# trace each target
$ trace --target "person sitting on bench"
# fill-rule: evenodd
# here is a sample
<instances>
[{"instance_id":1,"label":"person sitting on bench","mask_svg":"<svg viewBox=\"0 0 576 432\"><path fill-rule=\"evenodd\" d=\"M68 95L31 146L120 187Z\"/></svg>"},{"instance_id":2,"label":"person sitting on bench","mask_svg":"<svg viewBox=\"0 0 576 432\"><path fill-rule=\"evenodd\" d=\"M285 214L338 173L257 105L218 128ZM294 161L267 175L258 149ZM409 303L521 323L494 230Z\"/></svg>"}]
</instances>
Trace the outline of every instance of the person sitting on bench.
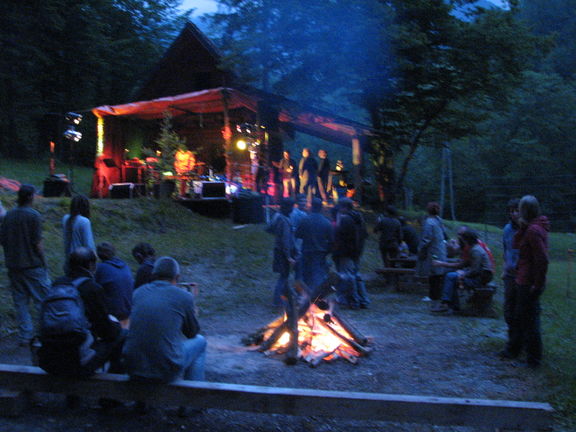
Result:
<instances>
[{"instance_id":1,"label":"person sitting on bench","mask_svg":"<svg viewBox=\"0 0 576 432\"><path fill-rule=\"evenodd\" d=\"M41 346L38 352L39 366L46 371L55 375L78 376L89 376L109 361L110 365L108 371L112 373L122 373L121 358L122 345L126 333L121 327L119 322L111 317L110 312L107 308L103 288L95 281L93 276L96 266L96 255L94 251L85 247L80 247L71 252L68 261L68 271L67 275L57 279L52 286L53 295L47 296L42 306L40 336ZM84 324L84 328L79 328L77 323ZM49 311L56 311L55 315Z\"/></svg>"},{"instance_id":2,"label":"person sitting on bench","mask_svg":"<svg viewBox=\"0 0 576 432\"><path fill-rule=\"evenodd\" d=\"M195 380L205 380L206 339L198 333L200 328L195 315L194 295L176 286L180 275L180 266L175 259L166 256L156 259L152 273L155 280L138 288L134 293L130 329L124 347L123 356L127 373L134 379L141 379L164 382L171 382L178 379Z\"/></svg>"},{"instance_id":3,"label":"person sitting on bench","mask_svg":"<svg viewBox=\"0 0 576 432\"><path fill-rule=\"evenodd\" d=\"M491 281L493 277L493 267L489 256L485 249L479 244L478 235L475 231L468 229L463 232L459 236L465 248L469 250L466 261L460 264L465 268L446 274L441 299L440 305L432 310L432 312L441 313L459 309L458 292L458 288L465 289L473 289L482 287ZM433 261L433 266L449 267L455 264L442 261Z\"/></svg>"}]
</instances>

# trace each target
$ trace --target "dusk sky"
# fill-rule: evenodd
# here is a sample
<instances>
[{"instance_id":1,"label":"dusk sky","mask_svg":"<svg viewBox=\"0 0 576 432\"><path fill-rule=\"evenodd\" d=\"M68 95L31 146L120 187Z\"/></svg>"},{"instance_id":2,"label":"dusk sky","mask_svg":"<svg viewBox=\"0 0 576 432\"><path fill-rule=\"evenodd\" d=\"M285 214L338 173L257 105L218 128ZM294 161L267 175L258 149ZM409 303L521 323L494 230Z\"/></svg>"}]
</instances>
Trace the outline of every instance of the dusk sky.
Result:
<instances>
[{"instance_id":1,"label":"dusk sky","mask_svg":"<svg viewBox=\"0 0 576 432\"><path fill-rule=\"evenodd\" d=\"M217 2L214 0L184 0L181 7L183 9L187 9L196 8L194 16L199 16L205 13L209 13L216 12L217 8ZM504 4L507 0L487 0L495 4L500 5Z\"/></svg>"}]
</instances>

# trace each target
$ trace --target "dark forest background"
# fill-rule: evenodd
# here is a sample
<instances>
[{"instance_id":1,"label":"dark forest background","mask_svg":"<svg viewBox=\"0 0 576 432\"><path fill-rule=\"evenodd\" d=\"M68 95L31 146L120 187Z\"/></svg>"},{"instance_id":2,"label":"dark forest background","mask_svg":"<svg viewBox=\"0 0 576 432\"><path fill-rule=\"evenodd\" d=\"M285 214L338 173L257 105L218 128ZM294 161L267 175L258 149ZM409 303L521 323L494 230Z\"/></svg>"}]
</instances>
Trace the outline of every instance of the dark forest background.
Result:
<instances>
[{"instance_id":1,"label":"dark forest background","mask_svg":"<svg viewBox=\"0 0 576 432\"><path fill-rule=\"evenodd\" d=\"M509 198L532 192L542 200L557 229L573 230L576 219L576 157L574 131L576 104L576 0L511 0L507 9L493 8L487 3L468 0L329 0L219 0L219 12L203 18L202 27L223 53L223 68L230 68L246 83L368 123L376 130L365 175L370 184L366 194L368 200L394 202L400 206L420 207L430 200L440 200L444 189L445 216L452 205L457 219L501 224L504 204ZM4 0L0 5L0 150L3 158L33 158L48 152L48 140L59 140L59 119L67 110L86 111L95 106L128 102L190 16L179 9L180 0L139 1L131 0ZM94 153L94 128L89 121L83 124L84 137L74 156L88 164Z\"/></svg>"}]
</instances>

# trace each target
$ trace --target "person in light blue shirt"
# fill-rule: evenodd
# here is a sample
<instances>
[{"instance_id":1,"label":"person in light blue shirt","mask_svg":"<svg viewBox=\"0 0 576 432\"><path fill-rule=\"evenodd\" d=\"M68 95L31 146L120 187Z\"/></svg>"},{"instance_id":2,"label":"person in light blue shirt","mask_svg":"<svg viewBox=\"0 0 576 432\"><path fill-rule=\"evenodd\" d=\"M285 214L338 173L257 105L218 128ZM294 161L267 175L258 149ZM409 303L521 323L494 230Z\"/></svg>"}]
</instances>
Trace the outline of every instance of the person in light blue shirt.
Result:
<instances>
[{"instance_id":1,"label":"person in light blue shirt","mask_svg":"<svg viewBox=\"0 0 576 432\"><path fill-rule=\"evenodd\" d=\"M69 214L64 215L62 221L65 258L67 262L70 253L78 248L83 247L96 251L92 230L90 218L90 203L88 198L83 195L77 195L72 198L70 206L70 210Z\"/></svg>"},{"instance_id":2,"label":"person in light blue shirt","mask_svg":"<svg viewBox=\"0 0 576 432\"><path fill-rule=\"evenodd\" d=\"M504 294L504 316L508 329L509 339L510 341L511 326L516 305L515 302L517 286L515 281L516 275L516 267L519 255L519 251L513 247L513 239L519 228L519 199L511 199L508 204L507 209L509 218L509 222L504 227L502 241L503 249L504 267L502 277L505 291ZM503 358L513 358L517 355L512 352L508 346L498 355Z\"/></svg>"}]
</instances>

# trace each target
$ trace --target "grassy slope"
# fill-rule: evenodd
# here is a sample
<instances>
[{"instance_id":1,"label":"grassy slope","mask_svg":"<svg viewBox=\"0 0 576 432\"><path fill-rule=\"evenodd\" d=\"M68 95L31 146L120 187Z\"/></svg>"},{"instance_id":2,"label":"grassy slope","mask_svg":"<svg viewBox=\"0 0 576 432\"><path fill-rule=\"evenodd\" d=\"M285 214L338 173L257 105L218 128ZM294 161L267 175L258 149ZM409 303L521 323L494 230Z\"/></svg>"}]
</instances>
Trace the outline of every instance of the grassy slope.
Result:
<instances>
[{"instance_id":1,"label":"grassy slope","mask_svg":"<svg viewBox=\"0 0 576 432\"><path fill-rule=\"evenodd\" d=\"M93 200L92 220L96 241L111 241L118 249L118 255L135 267L129 251L139 241L147 241L153 244L160 255L172 255L187 267L188 274L183 275L188 280L195 280L201 275L192 273L196 270L225 272L230 269L226 278L232 288L231 303L240 308L244 302L265 304L269 295L271 237L262 233L262 226L250 226L235 231L230 221L206 218L193 213L174 203L143 199L133 200ZM560 411L561 419L568 429L576 425L576 357L574 327L576 311L576 266L573 258L568 260L567 249L576 249L576 240L573 235L553 233L550 238L552 263L550 267L548 288L543 298L543 328L546 357L545 373L548 387L542 389L543 398L551 400ZM60 220L69 207L69 198L37 199L36 207L44 216L45 242L51 276L60 276L62 265L62 248ZM0 310L2 333L13 330L14 318L5 269L0 269ZM0 175L36 184L35 179L42 181L44 177L41 164L31 167L34 176L18 175L18 170L25 172L26 164L9 164L10 170L6 170L7 164L5 160L1 166ZM501 263L500 228L469 224L479 230L492 248L498 263ZM371 235L363 261L363 272L370 273L381 264L375 238ZM205 292L203 308L204 313L214 313L225 306ZM91 170L80 170L79 184L89 185ZM13 194L0 194L0 198L10 208L15 200ZM501 339L483 341L498 350L501 346ZM448 223L450 233L458 223ZM374 219L370 213L366 219Z\"/></svg>"}]
</instances>

